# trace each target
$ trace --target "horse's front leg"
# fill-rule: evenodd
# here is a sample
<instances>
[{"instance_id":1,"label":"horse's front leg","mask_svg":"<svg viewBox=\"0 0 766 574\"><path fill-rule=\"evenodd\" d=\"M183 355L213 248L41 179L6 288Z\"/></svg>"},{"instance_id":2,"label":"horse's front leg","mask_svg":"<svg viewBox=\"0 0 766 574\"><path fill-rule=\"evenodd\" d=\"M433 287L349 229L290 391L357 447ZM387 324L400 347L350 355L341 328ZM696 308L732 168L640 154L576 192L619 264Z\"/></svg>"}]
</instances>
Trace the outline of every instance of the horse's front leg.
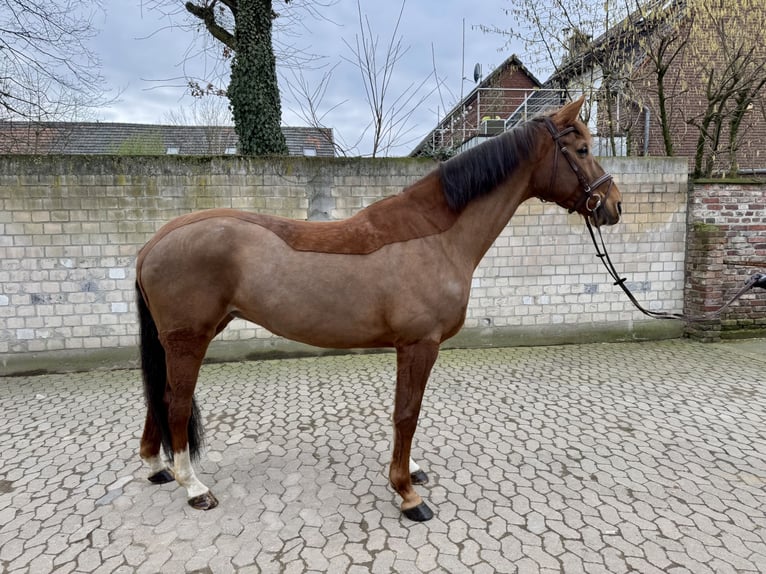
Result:
<instances>
[{"instance_id":1,"label":"horse's front leg","mask_svg":"<svg viewBox=\"0 0 766 574\"><path fill-rule=\"evenodd\" d=\"M416 521L425 521L433 518L433 513L413 488L409 465L412 439L416 428L426 383L439 351L439 344L433 341L422 341L417 343L397 348L397 377L393 420L394 424L394 442L389 477L392 486L402 498L401 509L406 517Z\"/></svg>"}]
</instances>

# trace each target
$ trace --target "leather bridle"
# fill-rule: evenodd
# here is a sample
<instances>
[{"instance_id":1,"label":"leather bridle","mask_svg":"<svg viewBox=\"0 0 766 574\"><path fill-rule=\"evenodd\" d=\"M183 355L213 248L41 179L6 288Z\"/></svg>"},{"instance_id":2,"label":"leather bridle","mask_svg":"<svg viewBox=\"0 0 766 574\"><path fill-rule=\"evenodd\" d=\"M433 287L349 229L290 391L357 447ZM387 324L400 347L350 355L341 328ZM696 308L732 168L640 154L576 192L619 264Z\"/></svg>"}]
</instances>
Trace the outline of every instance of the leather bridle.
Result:
<instances>
[{"instance_id":1,"label":"leather bridle","mask_svg":"<svg viewBox=\"0 0 766 574\"><path fill-rule=\"evenodd\" d=\"M605 173L589 183L582 171L574 160L569 150L560 140L563 136L576 131L572 125L559 131L550 117L545 117L543 120L560 152L564 157L577 178L584 193L575 201L571 207L564 206L571 213L579 210L584 206L588 212L593 213L603 204L611 190L613 179L611 174ZM554 152L553 168L548 190L548 195L550 198L557 175L559 154ZM608 182L609 186L603 196L595 190Z\"/></svg>"}]
</instances>

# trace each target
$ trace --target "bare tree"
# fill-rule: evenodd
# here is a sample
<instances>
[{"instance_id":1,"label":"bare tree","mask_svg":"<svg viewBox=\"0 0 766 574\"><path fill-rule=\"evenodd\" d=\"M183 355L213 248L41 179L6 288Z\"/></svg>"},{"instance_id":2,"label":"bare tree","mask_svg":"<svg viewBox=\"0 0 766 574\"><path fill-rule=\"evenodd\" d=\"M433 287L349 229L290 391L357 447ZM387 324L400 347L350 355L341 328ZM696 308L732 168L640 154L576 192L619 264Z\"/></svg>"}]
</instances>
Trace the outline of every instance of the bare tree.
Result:
<instances>
[{"instance_id":1,"label":"bare tree","mask_svg":"<svg viewBox=\"0 0 766 574\"><path fill-rule=\"evenodd\" d=\"M736 175L739 167L737 155L742 140L741 136L748 117L757 118L756 104L764 99L766 83L766 7L762 0L688 0L694 23L692 31L693 45L690 61L692 73L700 76L703 81L692 89L692 97L703 103L701 112L688 118L688 122L696 128L699 133L695 155L694 177L711 177L716 168Z\"/></svg>"},{"instance_id":2,"label":"bare tree","mask_svg":"<svg viewBox=\"0 0 766 574\"><path fill-rule=\"evenodd\" d=\"M196 96L191 106L181 107L165 114L163 119L167 124L177 126L201 126L204 131L204 139L208 154L221 153L230 139L226 128L233 125L231 112L229 108L228 101L225 96L210 94Z\"/></svg>"},{"instance_id":3,"label":"bare tree","mask_svg":"<svg viewBox=\"0 0 766 574\"><path fill-rule=\"evenodd\" d=\"M413 81L403 86L394 86L396 68L410 51L399 31L406 6L406 0L402 0L390 37L383 44L357 0L358 28L353 40L343 39L348 51L313 87L302 73L294 71L284 82L293 101L293 111L313 127L326 127L325 119L345 102L337 102L327 107L322 103L334 72L343 61L357 70L369 112L369 119L349 145L342 134L335 133L336 150L343 155L355 154L364 140L369 139L370 151L364 154L373 157L389 154L395 148L415 140L412 134L414 127L410 121L414 113L439 87L440 82L435 70L418 81Z\"/></svg>"},{"instance_id":4,"label":"bare tree","mask_svg":"<svg viewBox=\"0 0 766 574\"><path fill-rule=\"evenodd\" d=\"M630 25L636 30L635 36L641 55L646 58L646 64L640 67L628 86L632 99L638 103L650 108L660 125L665 153L668 157L675 155L673 132L683 125L681 110L683 97L688 86L679 70L679 65L683 61L688 43L691 26L685 0L659 1L647 2L640 0L627 0L634 9L629 18Z\"/></svg>"},{"instance_id":5,"label":"bare tree","mask_svg":"<svg viewBox=\"0 0 766 574\"><path fill-rule=\"evenodd\" d=\"M166 113L164 119L169 125L231 126L233 123L227 99L223 96L211 94L196 97L191 104Z\"/></svg>"},{"instance_id":6,"label":"bare tree","mask_svg":"<svg viewBox=\"0 0 766 574\"><path fill-rule=\"evenodd\" d=\"M238 0L142 0L142 6L160 15L160 21L168 22L167 26L189 35L189 44L181 62L183 75L175 78L158 78L157 82L163 82L203 92L213 91L225 94L229 81L231 61L236 52L236 22L239 12ZM338 0L277 0L272 13L273 31L272 40L274 53L281 67L290 68L303 68L316 62L322 58L300 42L305 20L323 19L323 12ZM202 75L197 75L185 67L187 63L194 62L196 70L200 61L204 62Z\"/></svg>"},{"instance_id":7,"label":"bare tree","mask_svg":"<svg viewBox=\"0 0 766 574\"><path fill-rule=\"evenodd\" d=\"M100 71L100 63L97 57L87 46L87 41L97 33L92 21L101 8L98 2L84 3L74 0L6 0L0 15L0 112L0 119L23 119L39 121L80 119L93 109L105 103L105 83Z\"/></svg>"},{"instance_id":8,"label":"bare tree","mask_svg":"<svg viewBox=\"0 0 766 574\"><path fill-rule=\"evenodd\" d=\"M392 93L392 82L397 64L403 59L410 48L403 46L403 38L398 33L407 0L402 0L394 28L384 50L379 50L380 40L373 30L368 18L362 12L359 0L357 0L357 7L359 30L352 43L343 39L352 56L343 58L355 66L359 71L371 117L369 128L373 130L371 157L385 153L407 136L411 128L407 121L417 105L435 91L435 86L424 94L423 90L433 75L428 76L418 83L414 81L397 93Z\"/></svg>"},{"instance_id":9,"label":"bare tree","mask_svg":"<svg viewBox=\"0 0 766 574\"><path fill-rule=\"evenodd\" d=\"M325 107L324 99L332 80L333 75L339 64L335 65L322 75L318 83L312 85L303 73L295 69L289 70L290 76L282 76L283 84L291 98L287 98L287 106L294 114L302 119L308 125L319 129L318 133L323 134L333 146L337 155L347 156L356 149L361 141L361 136L352 144L347 143L337 129L330 131L327 124L330 115L348 101L344 100Z\"/></svg>"}]
</instances>

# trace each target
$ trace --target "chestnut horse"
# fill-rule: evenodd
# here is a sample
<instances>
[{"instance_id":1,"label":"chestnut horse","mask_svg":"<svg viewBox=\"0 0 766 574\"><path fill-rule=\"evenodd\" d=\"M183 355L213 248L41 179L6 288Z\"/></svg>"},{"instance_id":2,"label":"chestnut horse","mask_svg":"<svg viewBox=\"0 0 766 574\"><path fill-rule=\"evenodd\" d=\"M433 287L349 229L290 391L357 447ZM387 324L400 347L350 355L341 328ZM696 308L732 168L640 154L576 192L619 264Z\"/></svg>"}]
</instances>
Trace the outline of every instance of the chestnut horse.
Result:
<instances>
[{"instance_id":1,"label":"chestnut horse","mask_svg":"<svg viewBox=\"0 0 766 574\"><path fill-rule=\"evenodd\" d=\"M196 476L191 463L200 445L199 415L193 397L198 374L209 343L235 317L245 318L281 336L315 346L337 348L394 347L397 359L392 462L389 471L390 484L402 498L401 508L406 517L419 521L431 519L433 513L413 488L409 456L426 383L442 342L456 334L464 322L472 276L481 259L522 202L533 197L554 202L589 219L595 227L619 222L621 193L591 155L591 137L578 116L583 98L547 116L536 118L451 159L397 195L377 202L343 222L305 222L227 209L215 209L179 217L166 224L140 251L137 261L137 292L141 329L140 342L147 411L139 454L151 467L151 482L175 480L186 489L189 505L205 510L217 506L217 499Z\"/></svg>"}]
</instances>

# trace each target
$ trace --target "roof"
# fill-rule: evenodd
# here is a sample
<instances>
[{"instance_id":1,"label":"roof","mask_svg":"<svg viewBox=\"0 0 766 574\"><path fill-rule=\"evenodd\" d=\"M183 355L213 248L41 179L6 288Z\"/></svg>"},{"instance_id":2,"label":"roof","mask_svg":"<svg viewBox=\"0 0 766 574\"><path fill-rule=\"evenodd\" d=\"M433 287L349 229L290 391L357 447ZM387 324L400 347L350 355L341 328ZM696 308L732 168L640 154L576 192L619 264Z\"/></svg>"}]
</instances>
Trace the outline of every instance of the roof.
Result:
<instances>
[{"instance_id":1,"label":"roof","mask_svg":"<svg viewBox=\"0 0 766 574\"><path fill-rule=\"evenodd\" d=\"M633 50L633 63L637 65L646 56L642 50L635 50L640 47L635 38L654 32L658 28L673 24L675 19L683 15L686 0L651 0L647 4L627 15L624 19L610 27L594 40L583 42L575 53L568 54L553 74L545 83L546 87L557 84L580 72L583 66L590 66L597 63L604 54L616 54L622 59Z\"/></svg>"},{"instance_id":2,"label":"roof","mask_svg":"<svg viewBox=\"0 0 766 574\"><path fill-rule=\"evenodd\" d=\"M513 66L515 70L521 71L532 80L533 84L539 87L541 83L526 67L520 60L516 54L512 54L485 78L484 77L469 94L451 110L447 117L459 108L463 102L471 100L481 88L493 87L496 81L506 72L509 67Z\"/></svg>"},{"instance_id":3,"label":"roof","mask_svg":"<svg viewBox=\"0 0 766 574\"><path fill-rule=\"evenodd\" d=\"M184 155L219 155L236 153L238 139L233 126L186 126L93 122L0 122L0 154L104 154L147 155L179 154ZM290 155L315 155L323 157L333 157L335 152L332 128L286 127L282 128Z\"/></svg>"}]
</instances>

